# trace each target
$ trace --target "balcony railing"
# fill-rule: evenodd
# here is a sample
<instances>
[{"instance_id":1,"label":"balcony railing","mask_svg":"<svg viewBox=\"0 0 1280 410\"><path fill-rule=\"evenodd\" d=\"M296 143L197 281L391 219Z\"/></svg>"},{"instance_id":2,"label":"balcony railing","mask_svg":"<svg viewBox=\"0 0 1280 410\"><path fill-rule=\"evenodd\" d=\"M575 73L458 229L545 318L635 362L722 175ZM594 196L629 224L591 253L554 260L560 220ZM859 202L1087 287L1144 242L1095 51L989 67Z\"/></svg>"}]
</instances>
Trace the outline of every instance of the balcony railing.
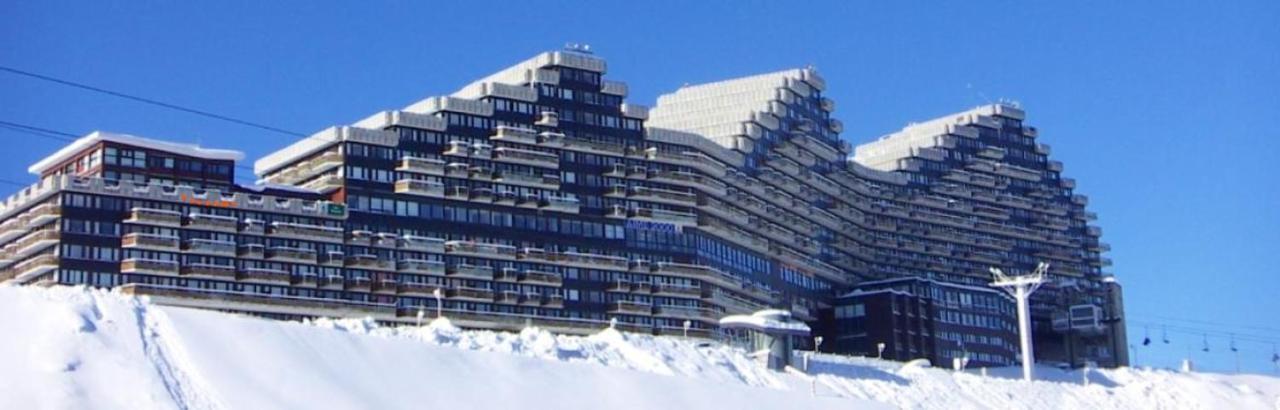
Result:
<instances>
[{"instance_id":1,"label":"balcony railing","mask_svg":"<svg viewBox=\"0 0 1280 410\"><path fill-rule=\"evenodd\" d=\"M395 192L400 193L419 196L434 197L444 197L445 189L443 183L435 181L431 181L411 179L401 179L395 183Z\"/></svg>"},{"instance_id":2,"label":"balcony railing","mask_svg":"<svg viewBox=\"0 0 1280 410\"><path fill-rule=\"evenodd\" d=\"M563 282L563 278L558 274L553 272L530 270L525 270L519 274L519 280L521 283L536 284L554 286L560 286Z\"/></svg>"},{"instance_id":3,"label":"balcony railing","mask_svg":"<svg viewBox=\"0 0 1280 410\"><path fill-rule=\"evenodd\" d=\"M453 277L491 280L495 279L493 267L485 266L466 264L455 264L446 268L446 275Z\"/></svg>"},{"instance_id":4,"label":"balcony railing","mask_svg":"<svg viewBox=\"0 0 1280 410\"><path fill-rule=\"evenodd\" d=\"M291 284L291 278L287 271L266 268L246 267L239 272L238 279L242 281L259 283L282 284Z\"/></svg>"},{"instance_id":5,"label":"balcony railing","mask_svg":"<svg viewBox=\"0 0 1280 410\"><path fill-rule=\"evenodd\" d=\"M616 301L608 305L608 312L613 313L640 315L651 315L653 312L653 305L630 301Z\"/></svg>"},{"instance_id":6,"label":"balcony railing","mask_svg":"<svg viewBox=\"0 0 1280 410\"><path fill-rule=\"evenodd\" d=\"M564 252L553 256L555 261L565 264L583 267L594 268L599 268L625 271L629 269L629 262L627 258L613 256L572 252Z\"/></svg>"},{"instance_id":7,"label":"balcony railing","mask_svg":"<svg viewBox=\"0 0 1280 410\"><path fill-rule=\"evenodd\" d=\"M266 259L274 261L293 262L308 263L312 264L317 263L317 252L311 249L284 247L270 247L266 253Z\"/></svg>"},{"instance_id":8,"label":"balcony railing","mask_svg":"<svg viewBox=\"0 0 1280 410\"><path fill-rule=\"evenodd\" d=\"M705 308L686 307L674 306L658 306L655 315L660 316L697 320L705 322L716 322L720 318L721 314L711 309Z\"/></svg>"},{"instance_id":9,"label":"balcony railing","mask_svg":"<svg viewBox=\"0 0 1280 410\"><path fill-rule=\"evenodd\" d=\"M499 147L493 150L493 161L513 163L540 167L549 168L559 168L559 157L553 154L536 151L505 147Z\"/></svg>"},{"instance_id":10,"label":"balcony railing","mask_svg":"<svg viewBox=\"0 0 1280 410\"><path fill-rule=\"evenodd\" d=\"M211 230L227 232L237 232L239 223L237 218L229 216L218 215L198 213L189 213L187 220L187 227L192 229Z\"/></svg>"},{"instance_id":11,"label":"balcony railing","mask_svg":"<svg viewBox=\"0 0 1280 410\"><path fill-rule=\"evenodd\" d=\"M131 223L177 227L182 225L182 217L181 213L175 211L147 208L132 208L130 217L123 222Z\"/></svg>"},{"instance_id":12,"label":"balcony railing","mask_svg":"<svg viewBox=\"0 0 1280 410\"><path fill-rule=\"evenodd\" d=\"M401 237L399 245L401 249L418 251L439 253L444 252L444 239L410 235L405 235Z\"/></svg>"},{"instance_id":13,"label":"balcony railing","mask_svg":"<svg viewBox=\"0 0 1280 410\"><path fill-rule=\"evenodd\" d=\"M696 286L682 285L655 283L652 288L652 292L655 294L676 296L697 297L701 297L702 291L701 287Z\"/></svg>"},{"instance_id":14,"label":"balcony railing","mask_svg":"<svg viewBox=\"0 0 1280 410\"><path fill-rule=\"evenodd\" d=\"M412 157L404 157L401 162L397 170L398 171L441 176L445 175L445 161L440 160Z\"/></svg>"},{"instance_id":15,"label":"balcony railing","mask_svg":"<svg viewBox=\"0 0 1280 410\"><path fill-rule=\"evenodd\" d=\"M121 240L121 248L154 250L167 251L178 251L180 238L175 236L151 234L145 233L130 233L123 236Z\"/></svg>"},{"instance_id":16,"label":"balcony railing","mask_svg":"<svg viewBox=\"0 0 1280 410\"><path fill-rule=\"evenodd\" d=\"M515 259L517 255L517 248L507 245L474 242L472 241L447 241L444 245L446 253L505 259Z\"/></svg>"},{"instance_id":17,"label":"balcony railing","mask_svg":"<svg viewBox=\"0 0 1280 410\"><path fill-rule=\"evenodd\" d=\"M385 259L380 259L375 255L367 254L361 255L353 255L346 258L346 267L350 268L387 271L395 270L395 265L392 261Z\"/></svg>"},{"instance_id":18,"label":"balcony railing","mask_svg":"<svg viewBox=\"0 0 1280 410\"><path fill-rule=\"evenodd\" d=\"M180 270L180 275L185 276L203 277L227 280L235 280L237 276L235 265L208 264L202 263L192 263L183 265Z\"/></svg>"},{"instance_id":19,"label":"balcony railing","mask_svg":"<svg viewBox=\"0 0 1280 410\"><path fill-rule=\"evenodd\" d=\"M175 275L179 273L179 267L177 262L173 261L134 258L122 261L120 271L123 273L139 273L163 275Z\"/></svg>"},{"instance_id":20,"label":"balcony railing","mask_svg":"<svg viewBox=\"0 0 1280 410\"><path fill-rule=\"evenodd\" d=\"M494 300L494 292L489 289L462 287L455 287L447 290L446 293L448 298L484 301L490 301Z\"/></svg>"},{"instance_id":21,"label":"balcony railing","mask_svg":"<svg viewBox=\"0 0 1280 410\"><path fill-rule=\"evenodd\" d=\"M234 242L218 240L193 238L188 240L184 250L188 252L202 254L233 257L236 256L236 245Z\"/></svg>"},{"instance_id":22,"label":"balcony railing","mask_svg":"<svg viewBox=\"0 0 1280 410\"><path fill-rule=\"evenodd\" d=\"M397 264L397 271L406 273L425 274L441 275L445 273L445 263L441 261L414 259L400 260Z\"/></svg>"},{"instance_id":23,"label":"balcony railing","mask_svg":"<svg viewBox=\"0 0 1280 410\"><path fill-rule=\"evenodd\" d=\"M630 218L645 219L676 224L693 226L697 224L697 218L696 214L687 212L667 210L651 208L635 208L628 213Z\"/></svg>"},{"instance_id":24,"label":"balcony railing","mask_svg":"<svg viewBox=\"0 0 1280 410\"><path fill-rule=\"evenodd\" d=\"M286 237L294 239L310 240L314 240L339 243L343 242L345 234L342 228L306 224L282 222L273 222L269 234L276 236Z\"/></svg>"}]
</instances>

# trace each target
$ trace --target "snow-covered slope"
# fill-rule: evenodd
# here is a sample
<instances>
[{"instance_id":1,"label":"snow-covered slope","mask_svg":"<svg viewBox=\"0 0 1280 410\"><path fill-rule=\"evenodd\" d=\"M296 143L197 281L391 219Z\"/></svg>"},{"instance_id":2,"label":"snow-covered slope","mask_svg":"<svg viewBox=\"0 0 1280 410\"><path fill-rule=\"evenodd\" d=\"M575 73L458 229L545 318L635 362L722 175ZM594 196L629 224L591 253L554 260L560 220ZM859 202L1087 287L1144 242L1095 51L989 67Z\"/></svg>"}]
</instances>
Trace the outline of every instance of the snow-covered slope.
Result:
<instances>
[{"instance_id":1,"label":"snow-covered slope","mask_svg":"<svg viewBox=\"0 0 1280 410\"><path fill-rule=\"evenodd\" d=\"M590 337L556 336L533 328L517 334L459 330L442 320L423 327L384 328L362 320L322 320L309 323L285 323L204 311L154 306L142 300L102 291L71 288L44 289L0 287L0 408L176 408L209 409L276 408L639 408L892 408L1280 408L1280 379L1262 376L1236 376L1122 369L1086 373L1039 369L1044 380L1028 384L1014 379L1015 369L992 371L986 376L867 359L819 355L810 367L816 379L800 372L778 373L765 370L739 350L703 341L625 334L606 329Z\"/></svg>"}]
</instances>

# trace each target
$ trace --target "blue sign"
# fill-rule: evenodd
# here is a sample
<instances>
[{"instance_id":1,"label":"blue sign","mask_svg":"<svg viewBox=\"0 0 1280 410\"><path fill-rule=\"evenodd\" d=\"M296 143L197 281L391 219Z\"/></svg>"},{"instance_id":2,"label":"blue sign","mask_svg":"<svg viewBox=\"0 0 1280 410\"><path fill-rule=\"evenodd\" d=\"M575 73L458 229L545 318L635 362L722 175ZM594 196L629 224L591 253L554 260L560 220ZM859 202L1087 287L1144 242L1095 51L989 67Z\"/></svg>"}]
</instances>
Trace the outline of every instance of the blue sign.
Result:
<instances>
[{"instance_id":1,"label":"blue sign","mask_svg":"<svg viewBox=\"0 0 1280 410\"><path fill-rule=\"evenodd\" d=\"M679 225L669 223L637 220L626 220L625 227L629 229L652 230L656 231L676 233L682 233L682 227Z\"/></svg>"}]
</instances>

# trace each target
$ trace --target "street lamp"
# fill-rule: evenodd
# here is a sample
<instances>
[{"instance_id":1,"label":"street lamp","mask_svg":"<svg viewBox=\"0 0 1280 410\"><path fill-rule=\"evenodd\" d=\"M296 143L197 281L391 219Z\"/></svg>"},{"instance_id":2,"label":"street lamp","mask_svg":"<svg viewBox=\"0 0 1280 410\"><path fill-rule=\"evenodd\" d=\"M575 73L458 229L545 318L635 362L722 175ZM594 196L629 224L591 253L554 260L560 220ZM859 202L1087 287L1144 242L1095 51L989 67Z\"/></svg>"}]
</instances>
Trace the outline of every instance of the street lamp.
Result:
<instances>
[{"instance_id":1,"label":"street lamp","mask_svg":"<svg viewBox=\"0 0 1280 410\"><path fill-rule=\"evenodd\" d=\"M683 337L687 339L688 337L688 332L691 326L692 322L689 320L685 320L683 323Z\"/></svg>"},{"instance_id":2,"label":"street lamp","mask_svg":"<svg viewBox=\"0 0 1280 410\"><path fill-rule=\"evenodd\" d=\"M878 343L877 344L877 359L883 359L883 352L886 348L886 344L882 342Z\"/></svg>"},{"instance_id":3,"label":"street lamp","mask_svg":"<svg viewBox=\"0 0 1280 410\"><path fill-rule=\"evenodd\" d=\"M1045 282L1049 263L1041 262L1031 274L1019 276L1007 276L1000 268L991 267L990 271L995 279L989 286L1000 288L1014 297L1017 303L1017 308L1022 359L1023 375L1024 380L1028 381L1032 380L1033 349L1031 341L1029 307L1029 296Z\"/></svg>"},{"instance_id":4,"label":"street lamp","mask_svg":"<svg viewBox=\"0 0 1280 410\"><path fill-rule=\"evenodd\" d=\"M433 292L433 295L437 303L437 318L442 318L442 292L440 288L436 288Z\"/></svg>"}]
</instances>

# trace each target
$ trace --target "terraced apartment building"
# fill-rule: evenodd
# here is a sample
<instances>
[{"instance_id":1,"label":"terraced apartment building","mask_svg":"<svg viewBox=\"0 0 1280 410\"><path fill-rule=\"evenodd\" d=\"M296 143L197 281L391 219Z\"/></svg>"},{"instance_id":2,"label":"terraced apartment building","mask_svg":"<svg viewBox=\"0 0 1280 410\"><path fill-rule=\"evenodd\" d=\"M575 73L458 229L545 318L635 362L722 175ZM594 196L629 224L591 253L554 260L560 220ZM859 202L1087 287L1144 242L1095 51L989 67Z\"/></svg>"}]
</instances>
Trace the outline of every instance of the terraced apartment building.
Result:
<instances>
[{"instance_id":1,"label":"terraced apartment building","mask_svg":"<svg viewBox=\"0 0 1280 410\"><path fill-rule=\"evenodd\" d=\"M255 161L258 185L235 185L235 152L98 132L89 135L31 167L41 181L0 203L0 278L21 284L83 284L121 289L166 303L278 317L369 316L385 322L412 322L440 311L465 328L518 329L531 324L565 333L588 333L610 324L636 332L712 336L719 317L771 307L789 310L825 337L824 350L943 362L964 356L977 365L1006 365L1016 357L1012 302L988 288L990 266L1018 273L1048 260L1054 281L1034 299L1034 321L1039 359L1074 364L1126 364L1120 287L1103 269L1105 247L1081 196L1016 106L994 104L914 125L856 148L845 142L823 79L813 69L797 69L682 88L659 98L653 110L626 102L627 85L604 78L605 61L577 50L544 53L453 92L320 132Z\"/></svg>"}]
</instances>

